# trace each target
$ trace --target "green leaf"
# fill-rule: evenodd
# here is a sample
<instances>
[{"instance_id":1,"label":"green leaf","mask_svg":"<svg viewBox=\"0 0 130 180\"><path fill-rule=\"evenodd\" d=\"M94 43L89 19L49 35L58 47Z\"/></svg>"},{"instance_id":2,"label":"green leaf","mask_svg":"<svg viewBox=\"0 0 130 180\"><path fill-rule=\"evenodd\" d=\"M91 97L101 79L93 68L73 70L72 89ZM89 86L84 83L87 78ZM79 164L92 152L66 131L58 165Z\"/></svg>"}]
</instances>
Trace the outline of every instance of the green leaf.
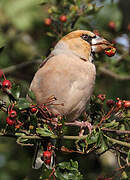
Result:
<instances>
[{"instance_id":1,"label":"green leaf","mask_svg":"<svg viewBox=\"0 0 130 180\"><path fill-rule=\"evenodd\" d=\"M102 138L102 133L100 129L98 135L97 140L97 144L96 142L97 146L100 146Z\"/></svg>"},{"instance_id":2,"label":"green leaf","mask_svg":"<svg viewBox=\"0 0 130 180\"><path fill-rule=\"evenodd\" d=\"M50 130L49 130L47 125L44 125L44 128L36 128L36 133L37 133L44 137L53 137L51 138L55 137L54 133Z\"/></svg>"},{"instance_id":3,"label":"green leaf","mask_svg":"<svg viewBox=\"0 0 130 180\"><path fill-rule=\"evenodd\" d=\"M26 100L28 99L23 98L19 98L18 103L17 101L17 106L19 110L21 110L26 109L30 107L30 103Z\"/></svg>"},{"instance_id":4,"label":"green leaf","mask_svg":"<svg viewBox=\"0 0 130 180\"><path fill-rule=\"evenodd\" d=\"M13 85L13 87L11 89L11 93L15 99L18 99L20 96L20 91L21 89L19 85Z\"/></svg>"},{"instance_id":5,"label":"green leaf","mask_svg":"<svg viewBox=\"0 0 130 180\"><path fill-rule=\"evenodd\" d=\"M92 144L97 142L99 134L99 132L97 132L94 130L95 131L91 131L93 132L87 136L86 140L88 144Z\"/></svg>"},{"instance_id":6,"label":"green leaf","mask_svg":"<svg viewBox=\"0 0 130 180\"><path fill-rule=\"evenodd\" d=\"M28 96L30 97L32 101L36 102L36 98L34 92L31 90L28 91Z\"/></svg>"},{"instance_id":7,"label":"green leaf","mask_svg":"<svg viewBox=\"0 0 130 180\"><path fill-rule=\"evenodd\" d=\"M106 137L102 135L101 148L101 152L103 152L107 150L108 149L107 142L107 138Z\"/></svg>"},{"instance_id":8,"label":"green leaf","mask_svg":"<svg viewBox=\"0 0 130 180\"><path fill-rule=\"evenodd\" d=\"M54 34L50 32L45 33L50 37L55 37L55 34Z\"/></svg>"},{"instance_id":9,"label":"green leaf","mask_svg":"<svg viewBox=\"0 0 130 180\"><path fill-rule=\"evenodd\" d=\"M57 177L61 180L74 180L72 179L76 180L80 180L82 179L82 175L81 174L78 170L78 162L76 161L70 160L70 162L62 162L57 165L56 172L56 177Z\"/></svg>"},{"instance_id":10,"label":"green leaf","mask_svg":"<svg viewBox=\"0 0 130 180\"><path fill-rule=\"evenodd\" d=\"M116 122L116 120L111 121L110 123L106 123L105 122L104 127L109 128L109 127L113 128L118 127L119 123L120 122Z\"/></svg>"}]
</instances>

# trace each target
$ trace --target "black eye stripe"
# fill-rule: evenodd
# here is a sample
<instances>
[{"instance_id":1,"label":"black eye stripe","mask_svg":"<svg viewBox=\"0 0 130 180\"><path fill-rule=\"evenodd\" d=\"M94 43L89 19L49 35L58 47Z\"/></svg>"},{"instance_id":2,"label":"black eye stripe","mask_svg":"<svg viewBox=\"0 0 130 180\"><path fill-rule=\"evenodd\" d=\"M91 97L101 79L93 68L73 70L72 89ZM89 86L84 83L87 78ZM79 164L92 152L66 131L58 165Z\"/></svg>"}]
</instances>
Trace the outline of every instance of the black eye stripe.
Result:
<instances>
[{"instance_id":1,"label":"black eye stripe","mask_svg":"<svg viewBox=\"0 0 130 180\"><path fill-rule=\"evenodd\" d=\"M96 36L96 35L92 37L86 34L82 34L81 37L81 38L91 44L92 43L92 39L97 37Z\"/></svg>"}]
</instances>

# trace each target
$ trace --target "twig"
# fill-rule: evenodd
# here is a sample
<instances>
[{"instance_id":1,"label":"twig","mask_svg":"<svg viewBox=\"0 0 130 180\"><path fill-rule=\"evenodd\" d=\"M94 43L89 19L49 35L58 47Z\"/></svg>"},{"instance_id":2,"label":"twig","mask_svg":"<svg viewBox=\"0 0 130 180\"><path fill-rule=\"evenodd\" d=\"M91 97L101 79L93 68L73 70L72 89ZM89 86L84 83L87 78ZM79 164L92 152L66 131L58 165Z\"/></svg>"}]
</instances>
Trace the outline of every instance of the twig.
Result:
<instances>
[{"instance_id":1,"label":"twig","mask_svg":"<svg viewBox=\"0 0 130 180\"><path fill-rule=\"evenodd\" d=\"M7 137L11 137L15 138L20 137L23 139L32 139L33 140L34 139L39 140L44 138L44 137L36 135L21 135L19 134L15 135L9 134L5 134L1 132L0 131L0 136ZM81 140L86 139L88 135L80 136L66 136L58 137L57 135L53 135L51 138L55 139L62 138L60 139L73 140Z\"/></svg>"},{"instance_id":2,"label":"twig","mask_svg":"<svg viewBox=\"0 0 130 180\"><path fill-rule=\"evenodd\" d=\"M111 138L106 135L104 135L108 140L116 144L117 144L128 147L130 148L130 143L121 141Z\"/></svg>"},{"instance_id":3,"label":"twig","mask_svg":"<svg viewBox=\"0 0 130 180\"><path fill-rule=\"evenodd\" d=\"M40 64L42 61L42 59L38 59L36 60L37 59L26 62L20 63L22 64L13 65L3 69L2 70L4 73L9 74L15 71L26 67L30 65L31 64Z\"/></svg>"},{"instance_id":4,"label":"twig","mask_svg":"<svg viewBox=\"0 0 130 180\"><path fill-rule=\"evenodd\" d=\"M99 73L100 72L103 74L107 75L117 80L125 81L126 80L130 80L130 76L128 75L129 76L119 75L104 67L99 67L98 71L99 69Z\"/></svg>"},{"instance_id":5,"label":"twig","mask_svg":"<svg viewBox=\"0 0 130 180\"><path fill-rule=\"evenodd\" d=\"M119 130L107 128L101 128L101 130L110 132L114 132L118 134L130 134L130 131L128 130Z\"/></svg>"}]
</instances>

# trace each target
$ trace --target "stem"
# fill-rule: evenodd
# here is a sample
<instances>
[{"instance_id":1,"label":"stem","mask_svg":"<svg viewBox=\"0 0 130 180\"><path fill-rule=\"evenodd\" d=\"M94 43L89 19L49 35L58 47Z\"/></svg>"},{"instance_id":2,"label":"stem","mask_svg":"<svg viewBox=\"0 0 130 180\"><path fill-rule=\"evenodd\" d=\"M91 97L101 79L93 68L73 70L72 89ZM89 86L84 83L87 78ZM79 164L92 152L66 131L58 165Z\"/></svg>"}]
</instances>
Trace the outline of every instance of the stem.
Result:
<instances>
[{"instance_id":1,"label":"stem","mask_svg":"<svg viewBox=\"0 0 130 180\"><path fill-rule=\"evenodd\" d=\"M128 130L119 130L106 128L101 128L101 130L110 132L114 132L118 134L130 134L130 131Z\"/></svg>"},{"instance_id":2,"label":"stem","mask_svg":"<svg viewBox=\"0 0 130 180\"><path fill-rule=\"evenodd\" d=\"M117 144L128 147L130 148L130 143L125 142L121 141L111 138L106 135L104 135L108 140L116 144Z\"/></svg>"},{"instance_id":3,"label":"stem","mask_svg":"<svg viewBox=\"0 0 130 180\"><path fill-rule=\"evenodd\" d=\"M9 137L18 138L16 137L21 137L21 139L35 139L39 140L45 138L37 135L21 135L23 136L16 134L18 135L14 135L8 134L0 133L0 136ZM79 137L81 136L64 136L60 137L61 139L72 140L81 140L86 139L88 135L84 135L84 136ZM56 139L60 138L56 135L54 135L50 138Z\"/></svg>"}]
</instances>

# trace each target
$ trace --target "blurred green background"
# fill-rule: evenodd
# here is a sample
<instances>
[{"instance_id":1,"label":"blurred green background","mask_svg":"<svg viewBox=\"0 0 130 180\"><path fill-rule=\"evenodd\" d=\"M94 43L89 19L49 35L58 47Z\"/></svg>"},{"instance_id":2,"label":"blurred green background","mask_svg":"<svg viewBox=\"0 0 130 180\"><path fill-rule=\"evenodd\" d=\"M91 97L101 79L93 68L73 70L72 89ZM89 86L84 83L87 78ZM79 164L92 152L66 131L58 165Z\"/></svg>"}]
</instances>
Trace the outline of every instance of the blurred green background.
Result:
<instances>
[{"instance_id":1,"label":"blurred green background","mask_svg":"<svg viewBox=\"0 0 130 180\"><path fill-rule=\"evenodd\" d=\"M48 16L48 10L53 7L59 9L62 7L61 14L66 14L68 21L72 21L68 9L63 8L63 3L67 3L71 12L72 1L58 0L0 0L0 48L4 47L4 49L0 55L0 67L5 73L8 79L9 79L16 83L21 85L23 96L26 95L29 85L43 57L47 55L50 49L58 38L57 37L53 37L47 32L53 32L54 29L45 25L44 20ZM85 29L97 31L111 42L116 42L117 52L115 56L110 58L102 54L96 58L97 76L94 94L105 93L108 98L114 98L118 97L121 99L130 99L130 54L129 56L130 48L130 13L129 9L130 5L130 0L81 0L90 9L93 3L99 6L103 6L98 13L87 13L86 16L81 16L76 23L74 29ZM17 145L15 139L10 138L0 137L0 180L37 180L41 170L32 170L31 165L34 149ZM91 156L81 158L76 156L72 157L76 160L81 159L80 168L84 174L87 174L86 178L92 180L102 173L107 170L107 165L102 164L97 157ZM5 117L1 112L0 117L0 121L4 122ZM62 154L62 159L59 154L58 161L62 161L63 156ZM110 21L114 22L114 27L110 26ZM3 94L0 94L0 99L3 98ZM72 158L70 154L67 158L68 159ZM112 166L107 173L111 172ZM84 167L85 159L86 161L86 166Z\"/></svg>"}]
</instances>

